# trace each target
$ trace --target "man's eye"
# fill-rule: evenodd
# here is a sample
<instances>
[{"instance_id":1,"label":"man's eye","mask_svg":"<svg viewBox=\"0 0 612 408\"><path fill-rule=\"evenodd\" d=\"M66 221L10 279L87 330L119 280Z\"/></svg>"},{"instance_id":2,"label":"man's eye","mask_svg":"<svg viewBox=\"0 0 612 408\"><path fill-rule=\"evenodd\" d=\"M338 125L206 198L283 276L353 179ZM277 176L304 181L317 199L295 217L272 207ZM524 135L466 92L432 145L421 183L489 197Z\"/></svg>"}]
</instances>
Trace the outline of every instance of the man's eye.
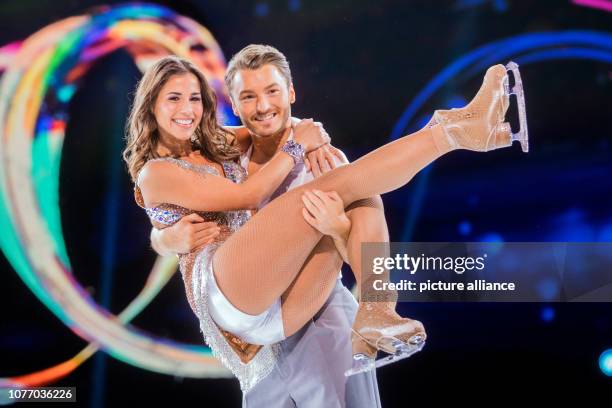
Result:
<instances>
[{"instance_id":1,"label":"man's eye","mask_svg":"<svg viewBox=\"0 0 612 408\"><path fill-rule=\"evenodd\" d=\"M279 90L277 89L274 89L270 90L270 92L271 94L275 94L279 92Z\"/></svg>"},{"instance_id":2,"label":"man's eye","mask_svg":"<svg viewBox=\"0 0 612 408\"><path fill-rule=\"evenodd\" d=\"M251 95L247 96L245 96L241 99L244 100L253 99L253 96Z\"/></svg>"}]
</instances>

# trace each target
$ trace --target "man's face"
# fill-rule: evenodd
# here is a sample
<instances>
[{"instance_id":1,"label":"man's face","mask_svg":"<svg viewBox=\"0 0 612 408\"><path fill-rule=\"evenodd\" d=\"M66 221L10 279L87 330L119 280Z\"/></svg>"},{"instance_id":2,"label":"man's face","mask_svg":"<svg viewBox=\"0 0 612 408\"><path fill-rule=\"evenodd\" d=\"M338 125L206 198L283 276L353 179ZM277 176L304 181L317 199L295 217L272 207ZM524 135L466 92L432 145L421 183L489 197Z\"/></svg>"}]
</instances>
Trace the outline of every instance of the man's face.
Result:
<instances>
[{"instance_id":1,"label":"man's face","mask_svg":"<svg viewBox=\"0 0 612 408\"><path fill-rule=\"evenodd\" d=\"M234 79L231 92L232 106L234 113L239 116L243 123L253 134L264 137L274 135L283 130L288 125L291 112L291 104L295 102L295 93L292 85L288 86L283 76L275 66L268 64L256 70L239 70Z\"/></svg>"}]
</instances>

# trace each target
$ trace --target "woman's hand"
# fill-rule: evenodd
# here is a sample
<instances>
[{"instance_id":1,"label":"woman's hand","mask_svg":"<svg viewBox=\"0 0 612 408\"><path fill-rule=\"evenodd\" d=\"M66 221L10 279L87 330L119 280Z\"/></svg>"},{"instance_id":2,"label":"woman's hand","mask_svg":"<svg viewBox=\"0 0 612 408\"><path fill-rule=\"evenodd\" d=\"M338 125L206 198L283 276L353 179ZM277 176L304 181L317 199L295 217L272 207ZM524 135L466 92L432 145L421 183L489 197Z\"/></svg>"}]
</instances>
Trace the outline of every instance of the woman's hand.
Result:
<instances>
[{"instance_id":1,"label":"woman's hand","mask_svg":"<svg viewBox=\"0 0 612 408\"><path fill-rule=\"evenodd\" d=\"M346 241L352 224L344 211L344 204L341 198L335 191L325 192L318 190L306 191L301 198L304 203L304 207L302 211L304 219L313 227L325 235L328 235L335 239Z\"/></svg>"},{"instance_id":2,"label":"woman's hand","mask_svg":"<svg viewBox=\"0 0 612 408\"><path fill-rule=\"evenodd\" d=\"M312 119L304 119L294 126L294 135L293 139L298 143L302 145L307 153L320 147L330 142L330 137L322 126L320 122L313 122Z\"/></svg>"}]
</instances>

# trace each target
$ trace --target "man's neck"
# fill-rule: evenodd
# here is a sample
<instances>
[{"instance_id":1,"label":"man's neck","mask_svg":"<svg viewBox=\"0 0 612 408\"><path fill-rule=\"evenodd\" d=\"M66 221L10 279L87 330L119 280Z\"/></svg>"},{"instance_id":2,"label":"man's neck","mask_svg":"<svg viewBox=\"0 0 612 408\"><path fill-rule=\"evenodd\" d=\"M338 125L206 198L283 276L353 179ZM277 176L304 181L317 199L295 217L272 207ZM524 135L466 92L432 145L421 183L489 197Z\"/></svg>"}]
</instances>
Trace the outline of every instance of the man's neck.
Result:
<instances>
[{"instance_id":1,"label":"man's neck","mask_svg":"<svg viewBox=\"0 0 612 408\"><path fill-rule=\"evenodd\" d=\"M253 148L250 160L260 164L265 163L271 159L287 140L291 132L291 126L288 125L276 134L271 136L262 137L252 134L251 135L252 144Z\"/></svg>"}]
</instances>

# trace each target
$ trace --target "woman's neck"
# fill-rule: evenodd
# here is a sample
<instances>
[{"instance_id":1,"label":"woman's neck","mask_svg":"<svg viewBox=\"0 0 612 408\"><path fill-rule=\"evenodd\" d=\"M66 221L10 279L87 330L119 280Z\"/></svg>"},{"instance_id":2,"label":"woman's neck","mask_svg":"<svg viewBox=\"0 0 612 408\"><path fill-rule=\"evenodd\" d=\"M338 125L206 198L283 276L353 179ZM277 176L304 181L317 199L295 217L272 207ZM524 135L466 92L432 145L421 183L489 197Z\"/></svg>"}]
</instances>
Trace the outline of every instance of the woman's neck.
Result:
<instances>
[{"instance_id":1,"label":"woman's neck","mask_svg":"<svg viewBox=\"0 0 612 408\"><path fill-rule=\"evenodd\" d=\"M190 156L193 152L193 148L191 140L179 140L175 138L165 136L160 133L159 140L156 150L158 155L162 157L170 156L175 157L186 157Z\"/></svg>"}]
</instances>

